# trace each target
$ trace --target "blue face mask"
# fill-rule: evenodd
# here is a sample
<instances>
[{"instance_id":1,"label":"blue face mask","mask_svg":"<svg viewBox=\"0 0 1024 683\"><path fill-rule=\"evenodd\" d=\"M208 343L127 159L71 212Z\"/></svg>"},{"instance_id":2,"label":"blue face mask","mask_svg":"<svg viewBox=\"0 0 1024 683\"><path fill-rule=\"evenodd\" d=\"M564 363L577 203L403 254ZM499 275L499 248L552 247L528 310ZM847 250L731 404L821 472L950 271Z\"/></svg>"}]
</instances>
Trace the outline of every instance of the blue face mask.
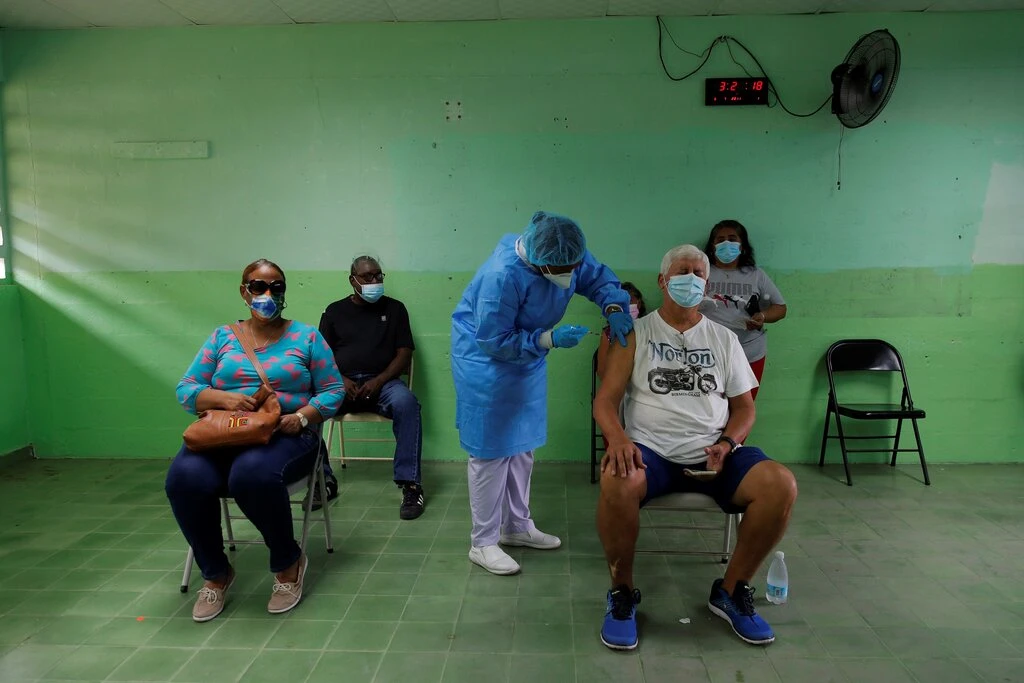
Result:
<instances>
[{"instance_id":1,"label":"blue face mask","mask_svg":"<svg viewBox=\"0 0 1024 683\"><path fill-rule=\"evenodd\" d=\"M374 284L360 284L360 296L369 303L373 303L379 300L384 294L384 285L381 283L376 283Z\"/></svg>"},{"instance_id":2,"label":"blue face mask","mask_svg":"<svg viewBox=\"0 0 1024 683\"><path fill-rule=\"evenodd\" d=\"M253 296L249 308L260 318L264 320L274 320L280 316L284 307L284 297L274 297L268 293L268 294Z\"/></svg>"},{"instance_id":3,"label":"blue face mask","mask_svg":"<svg viewBox=\"0 0 1024 683\"><path fill-rule=\"evenodd\" d=\"M691 308L699 305L703 299L706 284L705 280L693 274L670 276L667 285L668 294L675 303L684 308Z\"/></svg>"},{"instance_id":4,"label":"blue face mask","mask_svg":"<svg viewBox=\"0 0 1024 683\"><path fill-rule=\"evenodd\" d=\"M715 244L715 253L718 260L722 263L727 264L731 263L737 259L741 252L741 245L739 242L726 241Z\"/></svg>"}]
</instances>

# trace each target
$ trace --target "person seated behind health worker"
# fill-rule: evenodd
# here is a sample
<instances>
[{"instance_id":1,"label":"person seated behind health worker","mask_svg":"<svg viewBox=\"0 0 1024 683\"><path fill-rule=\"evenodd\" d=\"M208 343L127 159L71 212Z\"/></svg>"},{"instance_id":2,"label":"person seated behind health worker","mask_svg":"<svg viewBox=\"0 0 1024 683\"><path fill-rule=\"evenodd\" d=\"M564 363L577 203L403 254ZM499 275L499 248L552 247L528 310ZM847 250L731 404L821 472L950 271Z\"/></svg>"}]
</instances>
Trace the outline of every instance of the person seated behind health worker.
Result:
<instances>
[{"instance_id":1,"label":"person seated behind health worker","mask_svg":"<svg viewBox=\"0 0 1024 683\"><path fill-rule=\"evenodd\" d=\"M343 375L346 397L337 415L355 412L371 412L390 418L396 440L393 472L394 482L403 492L399 518L406 520L416 519L424 512L425 501L421 478L422 430L420 402L400 376L409 371L415 347L407 309L401 301L384 295L385 275L377 258L361 254L351 263L349 281L354 293L327 306L320 322L320 331L333 351L334 357ZM337 482L328 464L328 498L337 496ZM319 493L317 489L314 493L314 509L319 507Z\"/></svg>"},{"instance_id":2,"label":"person seated behind health worker","mask_svg":"<svg viewBox=\"0 0 1024 683\"><path fill-rule=\"evenodd\" d=\"M224 552L220 497L231 497L262 536L270 554L270 570L275 576L267 611L277 614L289 611L301 601L308 562L295 538L287 485L308 476L322 441L313 426L336 412L344 397L344 388L330 349L315 327L281 317L285 307L286 277L280 266L262 258L248 265L242 273L241 298L250 310L250 317L240 324L277 395L282 412L276 433L267 445L194 452L183 445L169 467L165 488L174 517L192 550L204 580L191 614L196 622L210 621L222 612L235 572ZM229 324L214 329L177 386L177 399L188 412L196 414L206 410L254 410L256 406L251 396L263 383Z\"/></svg>"},{"instance_id":3,"label":"person seated behind health worker","mask_svg":"<svg viewBox=\"0 0 1024 683\"><path fill-rule=\"evenodd\" d=\"M497 575L517 574L521 566L498 545L551 549L561 547L560 538L537 530L530 513L530 485L534 460L533 451L546 443L547 423L546 358L552 349L576 347L588 331L586 327L559 324L573 295L579 292L597 304L608 320L614 340L623 345L633 323L627 311L629 299L611 270L591 254L580 226L569 218L537 211L522 234L506 234L466 288L452 316L451 364L456 394L456 422L462 448L468 452L468 482L472 520L470 561Z\"/></svg>"},{"instance_id":4,"label":"person seated behind health worker","mask_svg":"<svg viewBox=\"0 0 1024 683\"><path fill-rule=\"evenodd\" d=\"M756 266L754 249L750 242L747 229L736 220L723 220L716 224L709 234L704 251L711 262L705 299L699 310L710 319L732 330L739 339L746 357L759 384L762 378L767 352L767 335L764 325L781 321L786 316L787 307L779 290L766 273ZM752 397L757 398L758 386L752 390Z\"/></svg>"},{"instance_id":5,"label":"person seated behind health worker","mask_svg":"<svg viewBox=\"0 0 1024 683\"><path fill-rule=\"evenodd\" d=\"M735 335L699 312L709 266L707 256L695 246L683 245L670 250L662 260L659 279L665 302L657 311L637 321L626 347L611 346L605 377L594 401L594 416L610 443L601 463L601 489L597 512L597 525L611 575L611 588L607 594L607 611L599 636L612 649L633 649L638 643L636 614L641 595L634 582L633 563L639 528L639 510L650 500L673 492L693 492L711 495L725 513L744 513L737 542L723 579L714 580L707 604L712 613L729 622L735 634L750 644L769 644L776 638L769 624L756 613L750 580L784 533L798 492L792 472L754 447L741 445L754 425L755 411L751 390L758 385ZM683 472L687 468L717 473L709 480L696 479ZM625 422L620 424L620 402Z\"/></svg>"},{"instance_id":6,"label":"person seated behind health worker","mask_svg":"<svg viewBox=\"0 0 1024 683\"><path fill-rule=\"evenodd\" d=\"M623 282L621 285L622 289L628 293L630 297L629 311L631 317L634 321L647 313L646 305L642 294L638 288L631 282ZM605 364L609 347L611 342L611 331L608 325L603 330L600 338L597 353L596 373L599 379L603 377Z\"/></svg>"}]
</instances>

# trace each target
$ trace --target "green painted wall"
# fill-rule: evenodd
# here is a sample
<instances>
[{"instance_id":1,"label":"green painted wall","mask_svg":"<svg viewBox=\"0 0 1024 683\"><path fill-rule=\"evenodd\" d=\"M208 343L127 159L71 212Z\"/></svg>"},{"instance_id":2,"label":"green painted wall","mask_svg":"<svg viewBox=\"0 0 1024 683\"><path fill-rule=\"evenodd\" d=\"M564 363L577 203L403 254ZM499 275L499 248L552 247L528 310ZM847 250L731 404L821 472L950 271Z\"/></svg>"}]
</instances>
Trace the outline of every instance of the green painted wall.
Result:
<instances>
[{"instance_id":1,"label":"green painted wall","mask_svg":"<svg viewBox=\"0 0 1024 683\"><path fill-rule=\"evenodd\" d=\"M0 285L0 320L4 320L0 337L0 457L30 444L30 432L27 395L28 387L28 377L25 366L24 339L21 318L22 309L19 288L11 285Z\"/></svg>"},{"instance_id":2,"label":"green painted wall","mask_svg":"<svg viewBox=\"0 0 1024 683\"><path fill-rule=\"evenodd\" d=\"M426 458L459 459L447 355L448 316L467 280L503 232L519 230L537 207L578 217L596 254L650 293L663 251L682 241L701 241L716 219L735 216L751 227L760 259L790 303L790 318L773 329L755 440L783 461L815 458L826 389L820 356L831 341L848 336L882 336L904 350L916 398L930 412L923 433L933 462L1021 460L1024 437L1024 248L1019 220L1024 172L1024 91L1003 86L1024 79L1023 13L687 19L669 22L677 41L700 51L712 37L729 32L746 42L767 66L790 108L807 111L825 98L830 71L861 33L885 26L899 38L905 54L896 96L878 122L843 136L841 190L836 189L838 125L832 116L793 120L776 108L704 108L701 79L671 84L658 67L654 19L541 22L17 32L5 36L4 118L16 277L21 286L32 413L57 415L72 396L91 410L37 425L32 437L41 455L163 457L174 453L187 418L174 402L173 387L211 327L244 312L236 292L239 270L254 257L269 256L289 271L291 316L315 323L327 302L346 294L344 270L355 252L372 248L385 260L389 291L409 304L418 346L416 388L425 405ZM541 458L581 460L587 458L590 348L555 352L551 357L550 438ZM129 160L119 142L207 140L209 158ZM714 55L701 77L739 73L724 51ZM566 318L598 326L594 309L580 300ZM674 73L693 67L689 58L674 52L667 57Z\"/></svg>"}]
</instances>

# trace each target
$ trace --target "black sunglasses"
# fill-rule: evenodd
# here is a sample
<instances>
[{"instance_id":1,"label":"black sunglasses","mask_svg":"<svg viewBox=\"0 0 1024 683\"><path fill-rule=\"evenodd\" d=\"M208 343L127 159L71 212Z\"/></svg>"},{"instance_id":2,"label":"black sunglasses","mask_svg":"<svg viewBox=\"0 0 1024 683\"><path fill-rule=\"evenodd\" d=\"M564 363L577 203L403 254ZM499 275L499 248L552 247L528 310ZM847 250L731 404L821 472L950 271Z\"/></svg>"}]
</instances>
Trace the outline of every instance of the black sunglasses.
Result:
<instances>
[{"instance_id":1,"label":"black sunglasses","mask_svg":"<svg viewBox=\"0 0 1024 683\"><path fill-rule=\"evenodd\" d=\"M254 279L244 283L248 292L254 295L263 295L269 290L272 295L283 295L286 291L286 283L280 280L276 280L269 283L263 280Z\"/></svg>"},{"instance_id":2,"label":"black sunglasses","mask_svg":"<svg viewBox=\"0 0 1024 683\"><path fill-rule=\"evenodd\" d=\"M374 273L370 273L363 275L352 275L358 282L367 284L374 283L383 283L385 279L385 274L382 272L378 272Z\"/></svg>"}]
</instances>

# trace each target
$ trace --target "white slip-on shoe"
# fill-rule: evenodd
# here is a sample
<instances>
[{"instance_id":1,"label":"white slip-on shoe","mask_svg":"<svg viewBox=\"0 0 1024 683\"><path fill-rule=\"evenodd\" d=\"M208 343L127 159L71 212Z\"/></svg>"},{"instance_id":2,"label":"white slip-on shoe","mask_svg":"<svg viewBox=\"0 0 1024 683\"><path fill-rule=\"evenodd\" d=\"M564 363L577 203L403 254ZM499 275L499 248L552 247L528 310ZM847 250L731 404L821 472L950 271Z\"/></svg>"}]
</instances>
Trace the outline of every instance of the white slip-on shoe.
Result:
<instances>
[{"instance_id":1,"label":"white slip-on shoe","mask_svg":"<svg viewBox=\"0 0 1024 683\"><path fill-rule=\"evenodd\" d=\"M497 545L492 545L481 547L471 547L469 554L469 560L495 575L511 575L520 572L520 565Z\"/></svg>"},{"instance_id":2,"label":"white slip-on shoe","mask_svg":"<svg viewBox=\"0 0 1024 683\"><path fill-rule=\"evenodd\" d=\"M561 547L561 541L558 537L542 532L535 528L527 532L507 534L501 534L500 541L501 545L516 546L521 546L544 550L551 549L555 549Z\"/></svg>"}]
</instances>

